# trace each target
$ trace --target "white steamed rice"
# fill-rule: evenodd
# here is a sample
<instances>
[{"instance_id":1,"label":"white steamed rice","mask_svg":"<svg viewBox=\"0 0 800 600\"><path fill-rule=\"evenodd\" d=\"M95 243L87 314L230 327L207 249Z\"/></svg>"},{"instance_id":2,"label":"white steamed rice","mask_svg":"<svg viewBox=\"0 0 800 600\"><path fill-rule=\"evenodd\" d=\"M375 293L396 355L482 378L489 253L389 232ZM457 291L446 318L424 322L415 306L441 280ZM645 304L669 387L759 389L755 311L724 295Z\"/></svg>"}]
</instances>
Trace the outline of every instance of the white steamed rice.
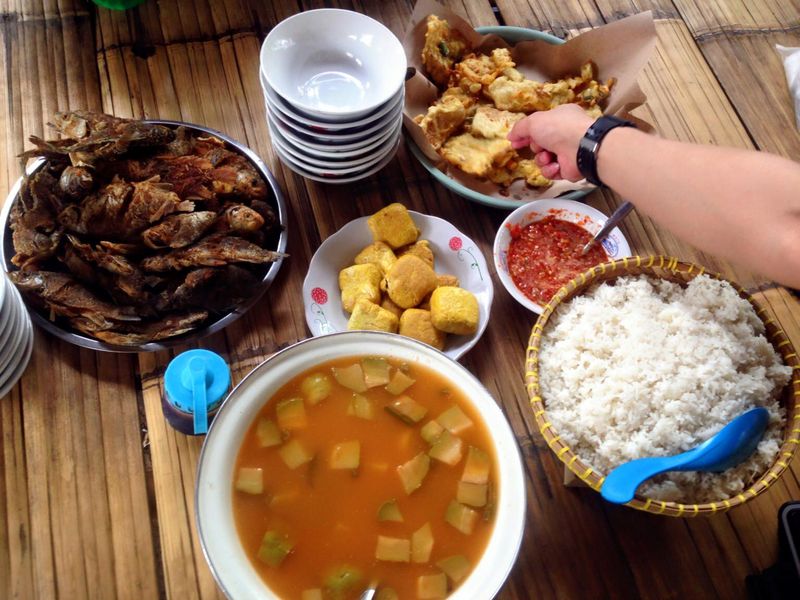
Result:
<instances>
[{"instance_id":1,"label":"white steamed rice","mask_svg":"<svg viewBox=\"0 0 800 600\"><path fill-rule=\"evenodd\" d=\"M686 286L646 276L630 276L599 285L556 309L543 333L539 361L541 392L550 422L566 444L589 465L603 474L623 463L641 457L670 455L685 451L707 440L737 415L756 406L765 406L771 415L768 428L755 453L740 465L723 473L673 472L658 477L640 487L639 493L655 499L697 503L722 500L740 493L773 463L781 443L785 412L777 400L791 373L764 335L764 326L749 303L727 283L704 275L695 278Z\"/></svg>"}]
</instances>

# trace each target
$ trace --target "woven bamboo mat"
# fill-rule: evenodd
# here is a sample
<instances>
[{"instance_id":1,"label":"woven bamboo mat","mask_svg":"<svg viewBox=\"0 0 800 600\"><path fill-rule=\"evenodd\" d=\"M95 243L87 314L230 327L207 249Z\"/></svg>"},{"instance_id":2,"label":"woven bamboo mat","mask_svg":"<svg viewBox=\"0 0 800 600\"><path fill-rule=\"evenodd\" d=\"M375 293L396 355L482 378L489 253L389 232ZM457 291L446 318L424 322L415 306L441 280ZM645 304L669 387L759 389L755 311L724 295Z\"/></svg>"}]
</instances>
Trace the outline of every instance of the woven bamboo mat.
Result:
<instances>
[{"instance_id":1,"label":"woven bamboo mat","mask_svg":"<svg viewBox=\"0 0 800 600\"><path fill-rule=\"evenodd\" d=\"M20 173L16 158L30 134L43 135L52 112L69 108L100 109L122 116L180 119L214 127L252 147L271 166L289 202L289 258L264 301L223 332L201 342L229 359L235 382L272 352L308 335L299 301L307 263L320 242L347 222L394 200L449 220L472 236L486 256L504 213L466 202L437 185L403 147L389 166L373 178L351 186L326 186L303 180L283 167L271 150L258 78L259 43L274 23L302 9L336 6L366 12L400 35L413 7L413 0L338 2L215 0L151 0L129 12L102 11L82 0L0 0L0 63L6 84L0 87L0 192L7 190ZM21 384L0 402L0 598L216 598L220 595L200 552L194 527L192 490L201 441L176 434L164 421L160 410L161 375L173 352L123 357L81 350L37 332L33 361ZM742 598L745 576L775 561L776 510L783 501L800 497L800 465L795 464L767 494L726 515L707 520L660 519L600 502L592 491L563 488L561 466L541 440L528 409L523 380L524 350L533 319L498 287L489 330L464 361L501 403L522 447L528 479L528 524L519 561L499 598ZM799 160L800 143L774 43L800 46L800 0L703 2L699 0L482 0L445 3L477 25L502 24L532 27L565 37L642 10L654 10L659 44L640 81L650 100L640 113L666 137L768 150ZM634 214L622 226L635 251L673 255L709 267L759 293L795 344L800 347L800 307L794 298L755 275L688 247L648 219ZM611 193L595 192L587 201L608 214L621 200Z\"/></svg>"}]
</instances>

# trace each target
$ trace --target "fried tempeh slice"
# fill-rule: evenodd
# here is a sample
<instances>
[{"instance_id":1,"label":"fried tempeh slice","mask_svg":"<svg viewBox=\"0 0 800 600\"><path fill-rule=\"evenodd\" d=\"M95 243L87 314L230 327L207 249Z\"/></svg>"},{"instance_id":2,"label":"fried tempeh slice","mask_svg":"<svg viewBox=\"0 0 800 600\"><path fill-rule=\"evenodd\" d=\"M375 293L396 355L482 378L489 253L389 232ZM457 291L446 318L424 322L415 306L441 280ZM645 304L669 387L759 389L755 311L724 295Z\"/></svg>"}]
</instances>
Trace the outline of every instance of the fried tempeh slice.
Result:
<instances>
[{"instance_id":1,"label":"fried tempeh slice","mask_svg":"<svg viewBox=\"0 0 800 600\"><path fill-rule=\"evenodd\" d=\"M203 266L220 266L235 262L244 262L261 264L275 261L286 256L285 254L264 249L257 245L241 238L232 236L221 237L216 235L207 237L193 246L183 249L175 250L166 254L146 258L141 263L142 268L148 271L157 272Z\"/></svg>"},{"instance_id":2,"label":"fried tempeh slice","mask_svg":"<svg viewBox=\"0 0 800 600\"><path fill-rule=\"evenodd\" d=\"M427 19L425 41L421 56L422 62L428 74L435 83L441 87L445 87L452 73L453 65L470 49L468 43L458 31L453 29L447 21L439 18L435 15L430 15Z\"/></svg>"}]
</instances>

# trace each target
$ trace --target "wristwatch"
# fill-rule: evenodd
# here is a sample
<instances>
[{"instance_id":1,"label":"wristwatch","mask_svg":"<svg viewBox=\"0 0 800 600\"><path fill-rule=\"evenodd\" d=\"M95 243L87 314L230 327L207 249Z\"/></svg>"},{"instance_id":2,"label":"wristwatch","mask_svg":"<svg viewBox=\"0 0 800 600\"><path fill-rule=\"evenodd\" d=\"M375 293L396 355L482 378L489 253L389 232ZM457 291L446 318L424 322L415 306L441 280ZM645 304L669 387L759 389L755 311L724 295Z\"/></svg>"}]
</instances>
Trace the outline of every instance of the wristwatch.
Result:
<instances>
[{"instance_id":1,"label":"wristwatch","mask_svg":"<svg viewBox=\"0 0 800 600\"><path fill-rule=\"evenodd\" d=\"M597 154L603 138L608 132L617 127L635 127L634 123L611 115L603 116L598 118L587 130L580 142L577 154L577 166L582 175L591 183L599 187L605 187L598 177L597 168Z\"/></svg>"}]
</instances>

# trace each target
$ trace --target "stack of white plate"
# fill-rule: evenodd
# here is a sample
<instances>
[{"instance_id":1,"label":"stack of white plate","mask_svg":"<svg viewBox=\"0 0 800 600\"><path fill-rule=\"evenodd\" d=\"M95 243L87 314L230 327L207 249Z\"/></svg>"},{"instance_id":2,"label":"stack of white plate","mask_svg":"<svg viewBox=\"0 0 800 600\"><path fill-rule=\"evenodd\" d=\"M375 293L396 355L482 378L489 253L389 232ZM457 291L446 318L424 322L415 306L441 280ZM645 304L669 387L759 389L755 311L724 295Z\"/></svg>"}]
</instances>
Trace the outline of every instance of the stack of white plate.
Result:
<instances>
[{"instance_id":1,"label":"stack of white plate","mask_svg":"<svg viewBox=\"0 0 800 600\"><path fill-rule=\"evenodd\" d=\"M262 45L260 59L260 80L264 93L272 144L280 159L293 171L310 179L333 183L346 183L368 177L388 164L399 145L402 126L406 57L400 41L382 24L362 14L339 9L321 9L300 13L283 21L273 28Z\"/></svg>"},{"instance_id":2,"label":"stack of white plate","mask_svg":"<svg viewBox=\"0 0 800 600\"><path fill-rule=\"evenodd\" d=\"M0 397L5 396L20 378L29 362L33 346L33 330L31 321L20 294L14 285L9 281L5 275L0 275Z\"/></svg>"}]
</instances>

